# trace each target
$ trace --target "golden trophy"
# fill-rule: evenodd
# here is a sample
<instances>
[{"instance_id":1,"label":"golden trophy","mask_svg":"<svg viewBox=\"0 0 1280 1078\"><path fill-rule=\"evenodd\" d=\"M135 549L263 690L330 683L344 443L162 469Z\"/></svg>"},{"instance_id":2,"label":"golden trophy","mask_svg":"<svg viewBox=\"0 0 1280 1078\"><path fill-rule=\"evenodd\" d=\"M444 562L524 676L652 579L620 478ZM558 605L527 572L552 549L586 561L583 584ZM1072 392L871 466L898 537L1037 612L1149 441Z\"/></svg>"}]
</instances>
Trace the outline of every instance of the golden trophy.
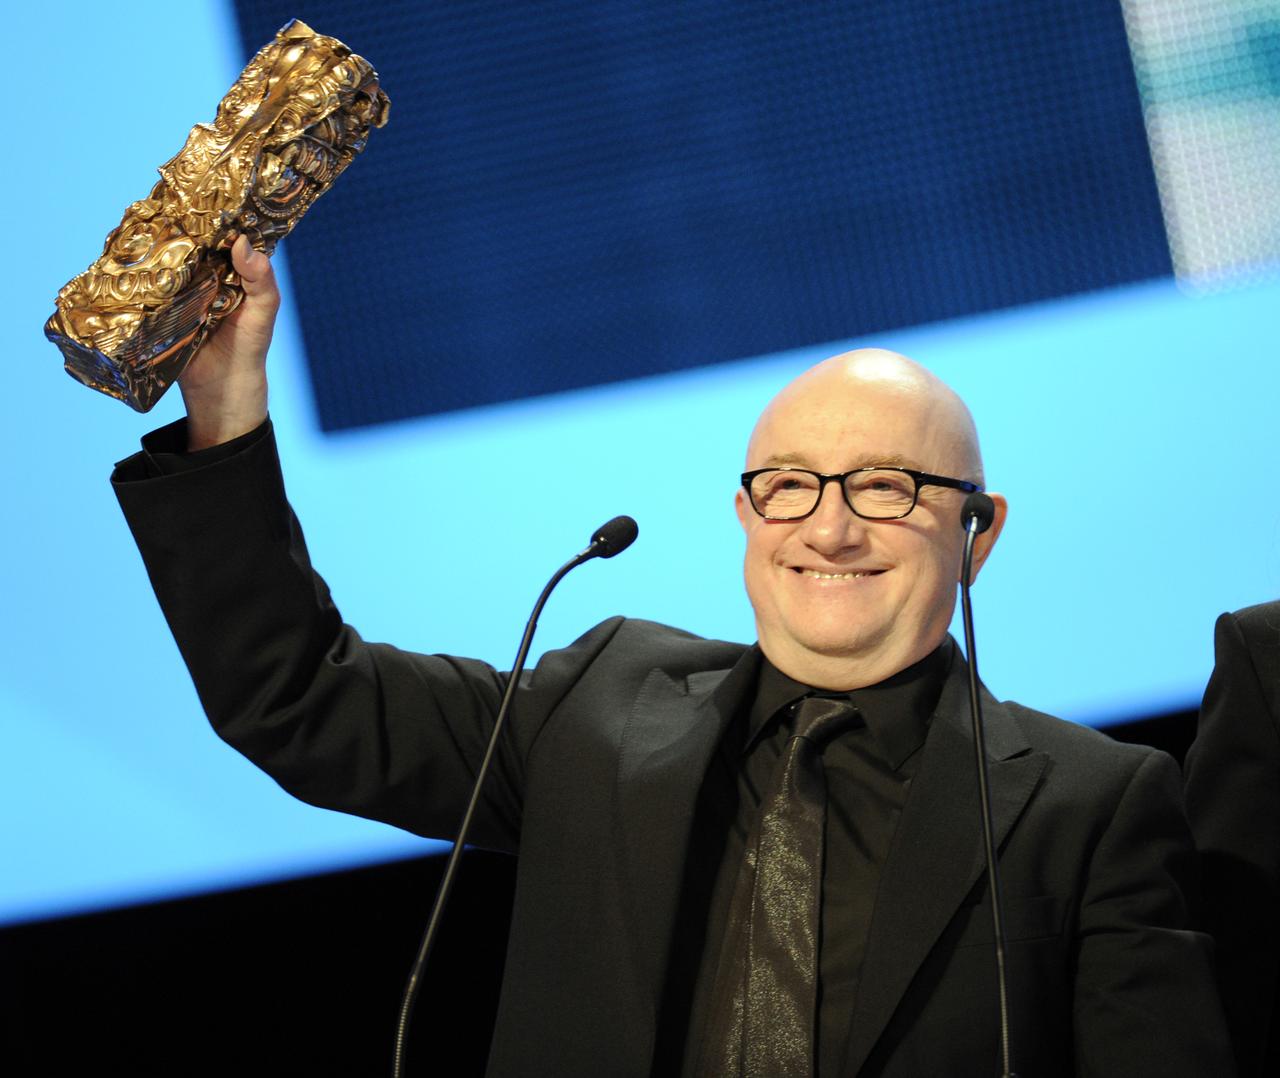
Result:
<instances>
[{"instance_id":1,"label":"golden trophy","mask_svg":"<svg viewBox=\"0 0 1280 1078\"><path fill-rule=\"evenodd\" d=\"M390 104L371 65L334 38L321 35L294 19L254 56L219 105L213 123L195 125L180 152L158 170L161 176L148 197L132 204L106 240L101 257L61 289L44 334L60 348L68 374L142 412L148 411L180 374L210 332L237 307L244 294L228 254L237 234L244 233L255 248L268 254L365 146L370 129L385 124Z\"/></svg>"}]
</instances>

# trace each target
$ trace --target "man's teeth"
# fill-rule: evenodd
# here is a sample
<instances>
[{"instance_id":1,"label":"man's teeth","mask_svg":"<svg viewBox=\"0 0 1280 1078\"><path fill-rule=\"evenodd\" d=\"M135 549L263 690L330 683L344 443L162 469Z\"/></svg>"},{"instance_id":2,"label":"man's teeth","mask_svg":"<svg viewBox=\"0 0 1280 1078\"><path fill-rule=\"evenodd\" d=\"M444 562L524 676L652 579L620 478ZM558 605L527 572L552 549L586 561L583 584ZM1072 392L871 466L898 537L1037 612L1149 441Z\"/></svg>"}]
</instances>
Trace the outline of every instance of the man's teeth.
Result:
<instances>
[{"instance_id":1,"label":"man's teeth","mask_svg":"<svg viewBox=\"0 0 1280 1078\"><path fill-rule=\"evenodd\" d=\"M844 573L828 573L810 569L801 569L801 574L807 576L817 579L849 580L861 578L873 575L874 571L860 571Z\"/></svg>"}]
</instances>

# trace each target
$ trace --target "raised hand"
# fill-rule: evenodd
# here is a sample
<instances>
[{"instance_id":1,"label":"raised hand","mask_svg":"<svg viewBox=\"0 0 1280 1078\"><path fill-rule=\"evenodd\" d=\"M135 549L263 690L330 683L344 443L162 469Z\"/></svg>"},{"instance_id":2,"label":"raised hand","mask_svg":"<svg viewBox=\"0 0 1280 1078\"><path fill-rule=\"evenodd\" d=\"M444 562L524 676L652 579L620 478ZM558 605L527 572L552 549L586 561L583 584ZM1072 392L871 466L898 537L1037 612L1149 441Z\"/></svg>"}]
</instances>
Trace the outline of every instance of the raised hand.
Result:
<instances>
[{"instance_id":1,"label":"raised hand","mask_svg":"<svg viewBox=\"0 0 1280 1078\"><path fill-rule=\"evenodd\" d=\"M269 257L254 250L244 235L237 237L231 252L233 269L240 275L245 295L240 305L203 344L178 381L188 416L188 451L193 451L226 442L259 426L267 415L266 357L281 299Z\"/></svg>"}]
</instances>

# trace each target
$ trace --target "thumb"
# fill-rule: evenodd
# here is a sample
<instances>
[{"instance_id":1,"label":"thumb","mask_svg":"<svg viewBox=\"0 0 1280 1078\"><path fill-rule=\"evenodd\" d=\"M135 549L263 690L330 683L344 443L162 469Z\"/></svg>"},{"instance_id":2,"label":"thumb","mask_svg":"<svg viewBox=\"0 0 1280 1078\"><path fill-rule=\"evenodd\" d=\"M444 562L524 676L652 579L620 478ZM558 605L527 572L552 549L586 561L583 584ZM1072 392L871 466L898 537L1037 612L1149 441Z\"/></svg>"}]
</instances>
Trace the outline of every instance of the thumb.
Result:
<instances>
[{"instance_id":1,"label":"thumb","mask_svg":"<svg viewBox=\"0 0 1280 1078\"><path fill-rule=\"evenodd\" d=\"M245 235L240 234L231 248L232 267L240 277L245 299L230 318L241 333L256 341L264 353L269 342L281 299L270 258L254 249Z\"/></svg>"},{"instance_id":2,"label":"thumb","mask_svg":"<svg viewBox=\"0 0 1280 1078\"><path fill-rule=\"evenodd\" d=\"M269 258L263 253L254 249L246 235L240 234L232 246L231 255L233 268L240 277L246 297L273 297L278 291L275 281L273 269Z\"/></svg>"}]
</instances>

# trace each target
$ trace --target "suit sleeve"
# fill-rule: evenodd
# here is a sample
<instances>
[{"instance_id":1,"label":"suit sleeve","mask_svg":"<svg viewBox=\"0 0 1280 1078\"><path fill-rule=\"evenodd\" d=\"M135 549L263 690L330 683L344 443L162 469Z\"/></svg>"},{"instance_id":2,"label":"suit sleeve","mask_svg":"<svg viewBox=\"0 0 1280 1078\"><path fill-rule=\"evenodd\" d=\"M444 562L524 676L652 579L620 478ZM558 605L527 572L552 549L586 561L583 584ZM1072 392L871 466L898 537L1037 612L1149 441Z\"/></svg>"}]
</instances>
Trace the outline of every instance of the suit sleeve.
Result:
<instances>
[{"instance_id":1,"label":"suit sleeve","mask_svg":"<svg viewBox=\"0 0 1280 1078\"><path fill-rule=\"evenodd\" d=\"M1214 986L1209 939L1192 928L1198 883L1197 860L1181 802L1181 783L1176 764L1164 753L1146 752L1120 797L1094 852L1082 898L1077 931L1074 1018L1078 1075L1228 1076L1234 1073L1220 1006Z\"/></svg>"},{"instance_id":2,"label":"suit sleeve","mask_svg":"<svg viewBox=\"0 0 1280 1078\"><path fill-rule=\"evenodd\" d=\"M313 571L298 521L287 504L275 446L269 431L230 453L215 452L204 465L172 471L155 465L163 443L118 465L112 481L155 591L215 731L297 797L316 805L373 818L429 837L454 836L504 689L506 677L480 661L408 653L387 645L367 643L341 617L323 580ZM493 765L471 841L510 852L518 843L526 751L573 675L574 662L558 663L565 675L522 697L521 726L507 731ZM602 643L589 635L579 650L586 662Z\"/></svg>"},{"instance_id":3,"label":"suit sleeve","mask_svg":"<svg viewBox=\"0 0 1280 1078\"><path fill-rule=\"evenodd\" d=\"M1273 704L1280 670L1263 671L1266 663L1280 664L1280 645L1273 657L1249 646L1241 616L1224 613L1215 627L1215 667L1205 693L1195 745L1188 754L1187 805L1204 864L1205 921L1218 943L1218 977L1242 1075L1265 1074L1266 1061L1280 1032L1274 1029L1280 973L1280 775L1280 719ZM1276 627L1280 625L1280 603L1246 612L1260 622L1268 609ZM1280 628L1273 627L1272 634L1280 644Z\"/></svg>"}]
</instances>

